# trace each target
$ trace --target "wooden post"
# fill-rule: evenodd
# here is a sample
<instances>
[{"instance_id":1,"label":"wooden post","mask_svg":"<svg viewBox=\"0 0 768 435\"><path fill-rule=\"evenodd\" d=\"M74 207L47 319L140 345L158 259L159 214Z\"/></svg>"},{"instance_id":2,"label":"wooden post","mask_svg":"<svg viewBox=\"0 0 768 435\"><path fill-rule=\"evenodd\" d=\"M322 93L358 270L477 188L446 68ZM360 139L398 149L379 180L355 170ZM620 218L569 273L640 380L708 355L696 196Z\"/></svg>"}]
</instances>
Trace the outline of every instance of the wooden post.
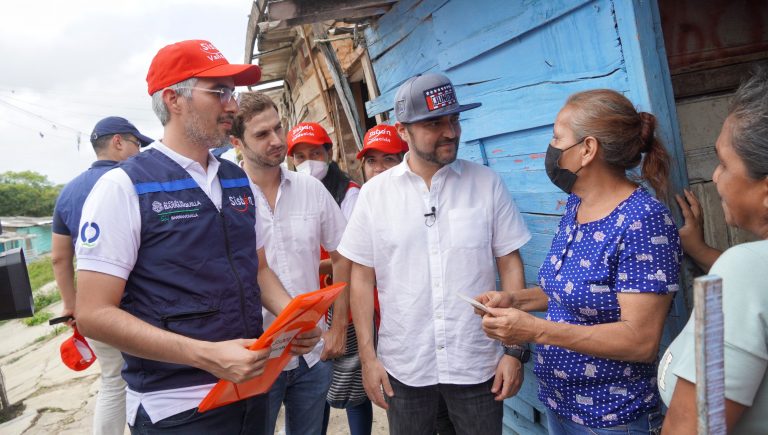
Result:
<instances>
[{"instance_id":1,"label":"wooden post","mask_svg":"<svg viewBox=\"0 0 768 435\"><path fill-rule=\"evenodd\" d=\"M2 368L0 366L0 410L7 410L10 406L8 398L4 380L4 376L2 372Z\"/></svg>"},{"instance_id":2,"label":"wooden post","mask_svg":"<svg viewBox=\"0 0 768 435\"><path fill-rule=\"evenodd\" d=\"M363 130L359 115L354 105L354 96L344 75L342 69L335 52L332 47L330 42L315 42L324 56L329 71L333 79L336 90L347 118L358 150L361 150L363 145ZM311 25L316 38L325 40L327 37L327 33L321 24L315 23Z\"/></svg>"},{"instance_id":3,"label":"wooden post","mask_svg":"<svg viewBox=\"0 0 768 435\"><path fill-rule=\"evenodd\" d=\"M694 279L695 348L696 352L696 388L698 419L698 435L715 435L726 434L725 416L724 355L724 340L723 329L724 323L722 307L722 279L714 275L708 275Z\"/></svg>"}]
</instances>

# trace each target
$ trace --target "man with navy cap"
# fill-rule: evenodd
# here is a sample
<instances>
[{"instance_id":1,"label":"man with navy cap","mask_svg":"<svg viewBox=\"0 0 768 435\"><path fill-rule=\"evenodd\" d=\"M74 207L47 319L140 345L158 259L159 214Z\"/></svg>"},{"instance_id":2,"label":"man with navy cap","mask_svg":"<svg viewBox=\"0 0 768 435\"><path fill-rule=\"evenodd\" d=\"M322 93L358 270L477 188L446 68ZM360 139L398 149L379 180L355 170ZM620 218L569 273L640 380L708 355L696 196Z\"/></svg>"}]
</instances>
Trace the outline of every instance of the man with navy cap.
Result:
<instances>
[{"instance_id":1,"label":"man with navy cap","mask_svg":"<svg viewBox=\"0 0 768 435\"><path fill-rule=\"evenodd\" d=\"M410 147L402 163L365 183L337 251L353 261L351 284L351 307L356 328L365 390L373 402L387 410L391 434L434 433L440 400L445 402L452 425L459 434L501 434L502 400L518 392L523 378L522 364L528 356L527 349L507 348L483 335L480 318L460 295L473 298L495 288L497 268L503 290L524 288L523 264L517 250L531 238L521 216L499 176L490 168L457 158L461 129L458 113L479 107L480 103L459 105L452 82L442 74L428 73L408 79L397 91L394 107L397 131ZM374 350L372 327L374 284L378 289L381 317L377 346Z\"/></svg>"},{"instance_id":2,"label":"man with navy cap","mask_svg":"<svg viewBox=\"0 0 768 435\"><path fill-rule=\"evenodd\" d=\"M210 150L226 143L238 108L234 87L256 84L260 78L259 66L230 64L214 45L205 40L188 40L168 45L155 54L146 77L154 111L164 127L163 139L100 178L84 204L76 250L78 263L77 322L81 333L120 348L126 363L121 373L127 384L126 415L132 433L266 433L268 409L266 395L255 396L201 413L197 407L219 379L240 383L262 374L271 349L252 351L247 348L263 333L262 305L273 313L280 313L291 299L267 264L257 222L254 196L245 173L234 163L214 157ZM321 338L319 327L294 337L291 351L298 354L309 352Z\"/></svg>"},{"instance_id":3,"label":"man with navy cap","mask_svg":"<svg viewBox=\"0 0 768 435\"><path fill-rule=\"evenodd\" d=\"M149 145L153 140L139 132L133 124L121 117L113 116L100 120L95 126L90 139L97 158L90 168L76 177L65 186L58 197L54 211L52 230L52 261L54 274L63 302L62 316L73 316L75 311L74 248L79 232L79 224L83 205L86 198L99 178L122 161L138 153L140 148ZM93 434L123 434L125 427L125 384L120 374L123 363L123 358L118 350L106 344L93 340L89 340L101 367L101 383L94 412Z\"/></svg>"}]
</instances>

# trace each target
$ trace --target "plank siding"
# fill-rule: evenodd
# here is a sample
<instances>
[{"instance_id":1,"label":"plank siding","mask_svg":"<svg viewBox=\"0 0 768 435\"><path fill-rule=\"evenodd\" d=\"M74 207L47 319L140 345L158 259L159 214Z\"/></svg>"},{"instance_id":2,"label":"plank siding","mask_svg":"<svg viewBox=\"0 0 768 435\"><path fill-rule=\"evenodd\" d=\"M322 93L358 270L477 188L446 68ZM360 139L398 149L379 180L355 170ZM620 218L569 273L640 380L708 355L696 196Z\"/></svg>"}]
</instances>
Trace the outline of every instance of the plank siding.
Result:
<instances>
[{"instance_id":1,"label":"plank siding","mask_svg":"<svg viewBox=\"0 0 768 435\"><path fill-rule=\"evenodd\" d=\"M624 93L641 109L657 114L661 136L675 159L673 184L676 189L687 179L661 34L656 3L643 0L524 0L516 2L505 0L402 0L365 31L370 56L381 94L364 105L369 116L391 112L395 93L400 84L413 75L430 71L444 72L452 79L460 102L482 102L484 106L461 114L462 132L459 157L486 165L498 173L513 197L532 234L532 240L521 249L527 284L534 284L568 197L550 182L544 170L544 153L552 135L552 123L568 96L587 89L608 88ZM537 388L531 362L526 366L526 381L519 395L505 402L504 433L546 434L545 408L537 399ZM685 302L680 301L671 318L677 329L685 317ZM665 332L665 341L677 334L674 328Z\"/></svg>"}]
</instances>

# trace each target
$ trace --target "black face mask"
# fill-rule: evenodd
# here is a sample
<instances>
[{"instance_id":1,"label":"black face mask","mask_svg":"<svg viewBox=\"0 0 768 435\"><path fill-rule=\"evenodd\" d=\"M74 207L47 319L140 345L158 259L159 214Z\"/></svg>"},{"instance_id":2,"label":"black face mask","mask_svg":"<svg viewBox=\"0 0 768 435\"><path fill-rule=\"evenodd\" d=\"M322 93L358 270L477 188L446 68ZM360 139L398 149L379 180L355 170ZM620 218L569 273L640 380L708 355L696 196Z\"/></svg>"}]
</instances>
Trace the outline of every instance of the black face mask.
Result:
<instances>
[{"instance_id":1,"label":"black face mask","mask_svg":"<svg viewBox=\"0 0 768 435\"><path fill-rule=\"evenodd\" d=\"M561 156L564 152L583 142L584 138L578 142L564 149L556 148L549 144L548 147L545 158L545 169L548 176L553 184L570 195L573 186L577 179L577 174L581 169L577 170L575 173L567 169L560 168L558 163Z\"/></svg>"}]
</instances>

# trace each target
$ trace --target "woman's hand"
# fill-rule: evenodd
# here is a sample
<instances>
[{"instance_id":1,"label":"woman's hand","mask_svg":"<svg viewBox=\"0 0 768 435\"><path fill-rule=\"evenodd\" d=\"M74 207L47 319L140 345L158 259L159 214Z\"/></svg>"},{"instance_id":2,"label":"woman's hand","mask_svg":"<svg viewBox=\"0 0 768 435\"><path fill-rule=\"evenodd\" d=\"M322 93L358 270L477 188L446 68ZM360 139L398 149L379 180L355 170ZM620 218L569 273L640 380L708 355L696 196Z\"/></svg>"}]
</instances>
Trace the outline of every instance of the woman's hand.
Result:
<instances>
[{"instance_id":1,"label":"woman's hand","mask_svg":"<svg viewBox=\"0 0 768 435\"><path fill-rule=\"evenodd\" d=\"M483 316L482 323L483 329L488 337L498 340L507 345L524 344L530 342L534 342L538 332L536 326L538 319L534 316L523 311L513 308L507 308L503 309L495 308L490 308L490 315Z\"/></svg>"}]
</instances>

